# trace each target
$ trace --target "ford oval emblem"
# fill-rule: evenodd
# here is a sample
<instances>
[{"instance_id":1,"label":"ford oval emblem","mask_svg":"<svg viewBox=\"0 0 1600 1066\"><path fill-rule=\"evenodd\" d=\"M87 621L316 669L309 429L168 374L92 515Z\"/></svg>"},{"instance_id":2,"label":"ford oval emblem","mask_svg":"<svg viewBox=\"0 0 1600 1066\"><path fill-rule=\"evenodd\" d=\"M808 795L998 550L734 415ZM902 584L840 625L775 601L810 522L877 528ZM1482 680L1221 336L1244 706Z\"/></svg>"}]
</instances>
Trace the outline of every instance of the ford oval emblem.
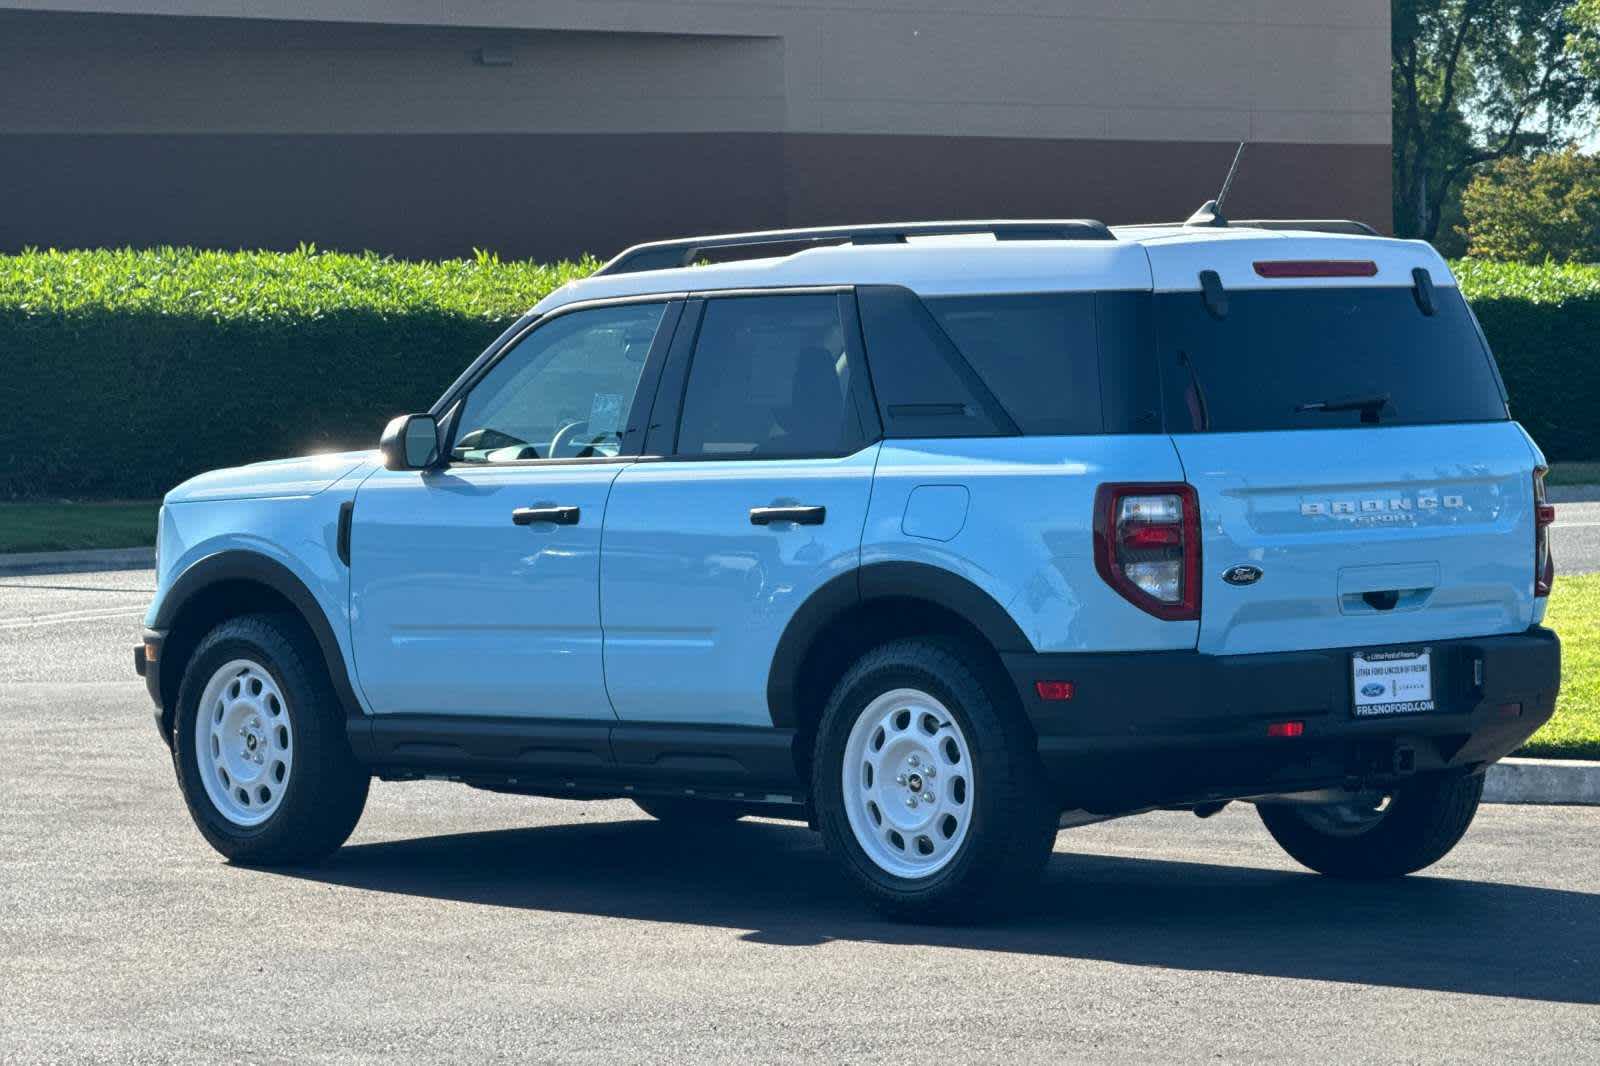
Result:
<instances>
[{"instance_id":1,"label":"ford oval emblem","mask_svg":"<svg viewBox=\"0 0 1600 1066\"><path fill-rule=\"evenodd\" d=\"M1388 689L1384 684L1376 682L1369 682L1361 687L1361 694L1366 697L1373 698L1383 695Z\"/></svg>"},{"instance_id":2,"label":"ford oval emblem","mask_svg":"<svg viewBox=\"0 0 1600 1066\"><path fill-rule=\"evenodd\" d=\"M1230 568L1222 575L1224 581L1231 585L1238 586L1247 586L1256 583L1263 575L1263 571L1258 567L1251 565L1238 565Z\"/></svg>"}]
</instances>

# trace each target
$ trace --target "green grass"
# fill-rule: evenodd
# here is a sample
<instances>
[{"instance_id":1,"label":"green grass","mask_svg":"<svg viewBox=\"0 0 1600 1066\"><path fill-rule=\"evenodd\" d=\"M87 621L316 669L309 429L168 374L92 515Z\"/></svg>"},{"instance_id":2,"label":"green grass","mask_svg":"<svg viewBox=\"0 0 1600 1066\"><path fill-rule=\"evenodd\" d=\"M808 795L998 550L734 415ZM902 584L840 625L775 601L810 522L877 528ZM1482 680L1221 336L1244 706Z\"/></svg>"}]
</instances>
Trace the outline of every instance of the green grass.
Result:
<instances>
[{"instance_id":1,"label":"green grass","mask_svg":"<svg viewBox=\"0 0 1600 1066\"><path fill-rule=\"evenodd\" d=\"M1600 484L1600 460L1589 462L1564 462L1551 464L1546 480L1548 485L1577 485Z\"/></svg>"},{"instance_id":2,"label":"green grass","mask_svg":"<svg viewBox=\"0 0 1600 1066\"><path fill-rule=\"evenodd\" d=\"M154 545L159 500L79 503L67 502L39 503L0 503L0 553L139 547Z\"/></svg>"},{"instance_id":3,"label":"green grass","mask_svg":"<svg viewBox=\"0 0 1600 1066\"><path fill-rule=\"evenodd\" d=\"M1555 716L1530 739L1519 755L1600 760L1600 574L1558 576L1553 590L1546 620L1562 639L1562 681Z\"/></svg>"}]
</instances>

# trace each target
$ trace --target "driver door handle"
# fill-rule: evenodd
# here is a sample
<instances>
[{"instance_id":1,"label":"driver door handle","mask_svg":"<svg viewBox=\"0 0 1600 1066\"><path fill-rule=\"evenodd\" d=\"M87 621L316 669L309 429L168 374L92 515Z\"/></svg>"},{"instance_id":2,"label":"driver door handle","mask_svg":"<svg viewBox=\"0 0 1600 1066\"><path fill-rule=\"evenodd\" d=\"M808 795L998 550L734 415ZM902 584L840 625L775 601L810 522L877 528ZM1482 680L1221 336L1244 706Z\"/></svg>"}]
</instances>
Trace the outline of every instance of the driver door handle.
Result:
<instances>
[{"instance_id":1,"label":"driver door handle","mask_svg":"<svg viewBox=\"0 0 1600 1066\"><path fill-rule=\"evenodd\" d=\"M515 525L526 526L538 523L549 523L557 525L578 525L580 517L580 508L576 506L549 506L545 507L528 507L515 509L512 513L512 520Z\"/></svg>"},{"instance_id":2,"label":"driver door handle","mask_svg":"<svg viewBox=\"0 0 1600 1066\"><path fill-rule=\"evenodd\" d=\"M749 514L751 524L763 526L778 522L791 522L801 525L819 525L825 522L825 506L776 506L751 508Z\"/></svg>"}]
</instances>

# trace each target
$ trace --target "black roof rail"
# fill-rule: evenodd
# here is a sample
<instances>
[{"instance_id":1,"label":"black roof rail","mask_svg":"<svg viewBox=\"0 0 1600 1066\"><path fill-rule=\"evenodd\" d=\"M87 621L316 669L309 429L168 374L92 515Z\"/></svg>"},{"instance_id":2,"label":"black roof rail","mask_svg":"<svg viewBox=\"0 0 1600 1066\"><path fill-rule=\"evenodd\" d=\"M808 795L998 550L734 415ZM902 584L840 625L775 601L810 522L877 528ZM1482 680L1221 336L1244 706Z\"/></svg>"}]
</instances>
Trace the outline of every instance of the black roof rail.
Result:
<instances>
[{"instance_id":1,"label":"black roof rail","mask_svg":"<svg viewBox=\"0 0 1600 1066\"><path fill-rule=\"evenodd\" d=\"M596 275L616 274L690 266L707 250L787 244L818 244L826 242L861 244L905 243L908 237L969 234L992 234L996 240L1116 240L1111 230L1099 221L1087 219L1058 220L956 221L896 223L790 229L701 236L640 244L628 248L606 263Z\"/></svg>"},{"instance_id":2,"label":"black roof rail","mask_svg":"<svg viewBox=\"0 0 1600 1066\"><path fill-rule=\"evenodd\" d=\"M1369 224L1354 220L1328 219L1255 219L1251 220L1231 220L1228 225L1232 228L1251 228L1275 231L1305 231L1358 236L1383 236ZM1186 222L1169 222L1165 223L1140 223L1117 227L1121 229L1160 228L1182 228L1190 224Z\"/></svg>"},{"instance_id":3,"label":"black roof rail","mask_svg":"<svg viewBox=\"0 0 1600 1066\"><path fill-rule=\"evenodd\" d=\"M1254 228L1277 231L1282 230L1296 230L1360 236L1382 236L1375 228L1366 223L1354 220L1328 219L1259 219L1255 220L1236 220L1231 222L1232 227L1245 228Z\"/></svg>"}]
</instances>

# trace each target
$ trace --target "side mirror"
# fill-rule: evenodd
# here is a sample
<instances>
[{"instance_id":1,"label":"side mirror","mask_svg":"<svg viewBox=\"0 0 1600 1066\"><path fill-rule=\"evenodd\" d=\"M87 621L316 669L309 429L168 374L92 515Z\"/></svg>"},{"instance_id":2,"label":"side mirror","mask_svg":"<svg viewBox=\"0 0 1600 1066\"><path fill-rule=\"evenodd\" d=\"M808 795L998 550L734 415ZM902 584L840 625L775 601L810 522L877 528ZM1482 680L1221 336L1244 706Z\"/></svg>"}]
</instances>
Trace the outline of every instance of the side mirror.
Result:
<instances>
[{"instance_id":1,"label":"side mirror","mask_svg":"<svg viewBox=\"0 0 1600 1066\"><path fill-rule=\"evenodd\" d=\"M433 416L426 414L399 415L387 424L380 441L380 450L387 470L427 470L439 462L438 424Z\"/></svg>"}]
</instances>

